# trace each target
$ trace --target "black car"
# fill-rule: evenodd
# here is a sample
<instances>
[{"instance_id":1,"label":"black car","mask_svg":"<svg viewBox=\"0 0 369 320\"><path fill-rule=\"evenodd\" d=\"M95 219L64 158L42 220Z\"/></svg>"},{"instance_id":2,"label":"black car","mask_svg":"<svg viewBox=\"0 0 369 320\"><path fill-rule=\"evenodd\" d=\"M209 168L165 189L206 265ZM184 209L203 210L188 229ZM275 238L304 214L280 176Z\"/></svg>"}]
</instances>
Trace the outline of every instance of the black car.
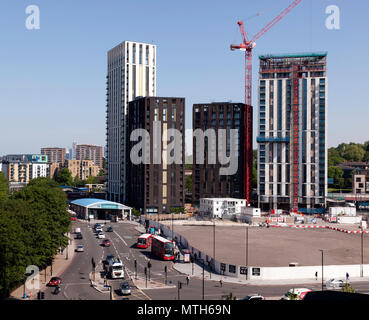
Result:
<instances>
[{"instance_id":1,"label":"black car","mask_svg":"<svg viewBox=\"0 0 369 320\"><path fill-rule=\"evenodd\" d=\"M106 231L109 232L113 232L113 228L111 227L112 226L108 227Z\"/></svg>"},{"instance_id":2,"label":"black car","mask_svg":"<svg viewBox=\"0 0 369 320\"><path fill-rule=\"evenodd\" d=\"M77 239L83 239L82 233L77 233L76 238Z\"/></svg>"}]
</instances>

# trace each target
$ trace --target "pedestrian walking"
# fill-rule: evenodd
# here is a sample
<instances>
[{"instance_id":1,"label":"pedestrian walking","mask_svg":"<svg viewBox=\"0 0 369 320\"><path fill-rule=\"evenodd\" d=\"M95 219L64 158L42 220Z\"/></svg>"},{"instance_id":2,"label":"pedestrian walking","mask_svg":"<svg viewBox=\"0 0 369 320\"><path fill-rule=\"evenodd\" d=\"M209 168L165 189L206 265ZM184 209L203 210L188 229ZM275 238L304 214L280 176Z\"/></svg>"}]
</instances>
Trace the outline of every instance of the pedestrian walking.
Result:
<instances>
[{"instance_id":1,"label":"pedestrian walking","mask_svg":"<svg viewBox=\"0 0 369 320\"><path fill-rule=\"evenodd\" d=\"M222 287L223 283L223 282L222 278L219 282L221 287Z\"/></svg>"},{"instance_id":2,"label":"pedestrian walking","mask_svg":"<svg viewBox=\"0 0 369 320\"><path fill-rule=\"evenodd\" d=\"M189 285L189 281L190 279L188 275L187 274L186 279L187 287Z\"/></svg>"},{"instance_id":3,"label":"pedestrian walking","mask_svg":"<svg viewBox=\"0 0 369 320\"><path fill-rule=\"evenodd\" d=\"M317 281L318 278L318 272L315 272L315 277Z\"/></svg>"},{"instance_id":4,"label":"pedestrian walking","mask_svg":"<svg viewBox=\"0 0 369 320\"><path fill-rule=\"evenodd\" d=\"M346 273L346 283L349 279L349 273Z\"/></svg>"}]
</instances>

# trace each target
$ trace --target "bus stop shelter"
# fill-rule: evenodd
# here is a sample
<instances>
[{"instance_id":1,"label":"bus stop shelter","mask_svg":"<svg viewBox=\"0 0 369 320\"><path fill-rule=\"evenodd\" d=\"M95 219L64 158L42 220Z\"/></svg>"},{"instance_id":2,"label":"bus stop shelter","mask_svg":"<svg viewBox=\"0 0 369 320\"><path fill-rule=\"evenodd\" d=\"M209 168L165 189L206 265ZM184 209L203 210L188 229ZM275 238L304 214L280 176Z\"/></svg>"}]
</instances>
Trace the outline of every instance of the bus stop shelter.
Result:
<instances>
[{"instance_id":1,"label":"bus stop shelter","mask_svg":"<svg viewBox=\"0 0 369 320\"><path fill-rule=\"evenodd\" d=\"M86 219L108 220L115 221L122 220L126 219L131 220L131 214L132 208L119 203L105 200L101 199L89 198L84 198L75 200L70 203L70 209L74 211L80 219Z\"/></svg>"}]
</instances>

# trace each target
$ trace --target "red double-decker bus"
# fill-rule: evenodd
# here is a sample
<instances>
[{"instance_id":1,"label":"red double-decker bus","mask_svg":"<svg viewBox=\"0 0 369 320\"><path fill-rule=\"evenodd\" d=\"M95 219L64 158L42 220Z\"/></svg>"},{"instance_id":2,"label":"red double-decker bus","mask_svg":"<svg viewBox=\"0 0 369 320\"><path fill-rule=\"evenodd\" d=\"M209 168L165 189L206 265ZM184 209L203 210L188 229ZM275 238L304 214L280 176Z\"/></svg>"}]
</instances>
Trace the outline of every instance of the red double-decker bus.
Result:
<instances>
[{"instance_id":1,"label":"red double-decker bus","mask_svg":"<svg viewBox=\"0 0 369 320\"><path fill-rule=\"evenodd\" d=\"M173 242L169 240L159 236L153 236L152 239L152 254L153 254L161 259L166 260L174 260L174 246Z\"/></svg>"},{"instance_id":2,"label":"red double-decker bus","mask_svg":"<svg viewBox=\"0 0 369 320\"><path fill-rule=\"evenodd\" d=\"M148 248L151 244L152 238L152 234L141 234L137 239L137 248L144 248L144 249Z\"/></svg>"}]
</instances>

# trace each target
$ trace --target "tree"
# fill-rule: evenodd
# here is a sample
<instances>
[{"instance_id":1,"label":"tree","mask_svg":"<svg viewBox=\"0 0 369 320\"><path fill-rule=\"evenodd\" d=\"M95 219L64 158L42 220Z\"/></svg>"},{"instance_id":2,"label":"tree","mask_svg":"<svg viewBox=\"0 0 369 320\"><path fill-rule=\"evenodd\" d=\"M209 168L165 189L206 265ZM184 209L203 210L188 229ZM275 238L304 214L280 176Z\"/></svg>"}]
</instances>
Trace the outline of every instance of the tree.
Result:
<instances>
[{"instance_id":1,"label":"tree","mask_svg":"<svg viewBox=\"0 0 369 320\"><path fill-rule=\"evenodd\" d=\"M365 151L362 145L358 144L350 143L344 150L342 155L345 160L350 161L362 161L364 157L365 153Z\"/></svg>"},{"instance_id":2,"label":"tree","mask_svg":"<svg viewBox=\"0 0 369 320\"><path fill-rule=\"evenodd\" d=\"M67 168L62 168L58 173L55 179L55 181L61 185L71 186L73 181L72 175L69 169Z\"/></svg>"},{"instance_id":3,"label":"tree","mask_svg":"<svg viewBox=\"0 0 369 320\"><path fill-rule=\"evenodd\" d=\"M343 162L344 162L344 160L341 156L338 150L334 148L329 148L328 151L328 166L335 166Z\"/></svg>"},{"instance_id":4,"label":"tree","mask_svg":"<svg viewBox=\"0 0 369 320\"><path fill-rule=\"evenodd\" d=\"M5 203L0 207L0 279L1 293L3 297L8 296L10 290L21 284L25 277L25 270L28 265L35 265L41 268L55 255L58 248L67 246L68 240L65 234L69 231L70 223L70 217L66 209L66 195L59 186L57 182L47 178L38 178L32 180L21 191L13 193Z\"/></svg>"},{"instance_id":5,"label":"tree","mask_svg":"<svg viewBox=\"0 0 369 320\"><path fill-rule=\"evenodd\" d=\"M137 209L136 208L132 208L132 212L131 210L132 215L133 215L137 217L141 216L140 215L140 211Z\"/></svg>"},{"instance_id":6,"label":"tree","mask_svg":"<svg viewBox=\"0 0 369 320\"><path fill-rule=\"evenodd\" d=\"M98 179L94 176L89 176L85 182L87 184L96 184L98 183Z\"/></svg>"},{"instance_id":7,"label":"tree","mask_svg":"<svg viewBox=\"0 0 369 320\"><path fill-rule=\"evenodd\" d=\"M7 179L6 178L5 174L2 172L0 172L0 204L5 202L8 198L9 196L9 184Z\"/></svg>"},{"instance_id":8,"label":"tree","mask_svg":"<svg viewBox=\"0 0 369 320\"><path fill-rule=\"evenodd\" d=\"M86 185L86 181L85 180L81 180L78 176L77 174L73 180L73 186L76 187L84 187Z\"/></svg>"},{"instance_id":9,"label":"tree","mask_svg":"<svg viewBox=\"0 0 369 320\"><path fill-rule=\"evenodd\" d=\"M345 182L343 177L344 173L342 169L339 167L332 166L328 167L328 178L330 178L334 179L334 186L341 189L345 187L344 186Z\"/></svg>"},{"instance_id":10,"label":"tree","mask_svg":"<svg viewBox=\"0 0 369 320\"><path fill-rule=\"evenodd\" d=\"M192 175L187 175L189 176L185 176L185 187L188 192L192 192Z\"/></svg>"}]
</instances>

